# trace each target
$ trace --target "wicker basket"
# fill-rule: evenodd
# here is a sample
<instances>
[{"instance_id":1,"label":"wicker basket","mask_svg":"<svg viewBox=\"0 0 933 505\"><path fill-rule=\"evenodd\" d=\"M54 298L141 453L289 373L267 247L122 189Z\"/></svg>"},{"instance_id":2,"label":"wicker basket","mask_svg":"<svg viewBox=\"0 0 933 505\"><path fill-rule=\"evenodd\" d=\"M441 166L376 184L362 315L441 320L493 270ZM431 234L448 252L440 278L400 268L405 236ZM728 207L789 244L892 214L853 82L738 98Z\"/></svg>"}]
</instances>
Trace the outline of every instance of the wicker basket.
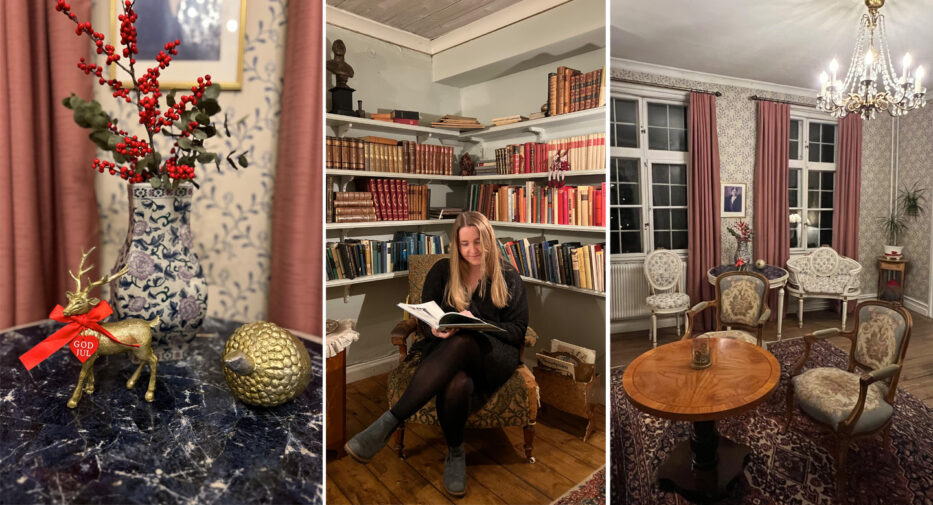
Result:
<instances>
[{"instance_id":1,"label":"wicker basket","mask_svg":"<svg viewBox=\"0 0 933 505\"><path fill-rule=\"evenodd\" d=\"M565 353L545 353L551 355L558 354L565 355L576 361L576 379L538 366L533 367L533 373L539 386L541 402L569 414L587 419L587 424L582 441L587 440L595 426L593 412L590 400L592 389L598 375L595 371L595 366L581 363L577 358Z\"/></svg>"}]
</instances>

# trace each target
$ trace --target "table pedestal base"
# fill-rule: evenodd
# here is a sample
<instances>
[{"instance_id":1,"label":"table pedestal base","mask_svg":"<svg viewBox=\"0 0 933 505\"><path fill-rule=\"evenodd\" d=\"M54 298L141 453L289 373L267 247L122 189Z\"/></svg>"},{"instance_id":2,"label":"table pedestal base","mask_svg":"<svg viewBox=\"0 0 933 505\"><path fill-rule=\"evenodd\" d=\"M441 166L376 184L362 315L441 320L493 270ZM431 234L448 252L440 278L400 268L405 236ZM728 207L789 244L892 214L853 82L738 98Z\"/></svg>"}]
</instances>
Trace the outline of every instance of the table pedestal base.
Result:
<instances>
[{"instance_id":1,"label":"table pedestal base","mask_svg":"<svg viewBox=\"0 0 933 505\"><path fill-rule=\"evenodd\" d=\"M713 421L694 422L694 432L690 440L679 443L660 466L658 478L662 490L677 492L690 501L702 503L712 502L723 498L741 475L751 452L750 448L717 435Z\"/></svg>"}]
</instances>

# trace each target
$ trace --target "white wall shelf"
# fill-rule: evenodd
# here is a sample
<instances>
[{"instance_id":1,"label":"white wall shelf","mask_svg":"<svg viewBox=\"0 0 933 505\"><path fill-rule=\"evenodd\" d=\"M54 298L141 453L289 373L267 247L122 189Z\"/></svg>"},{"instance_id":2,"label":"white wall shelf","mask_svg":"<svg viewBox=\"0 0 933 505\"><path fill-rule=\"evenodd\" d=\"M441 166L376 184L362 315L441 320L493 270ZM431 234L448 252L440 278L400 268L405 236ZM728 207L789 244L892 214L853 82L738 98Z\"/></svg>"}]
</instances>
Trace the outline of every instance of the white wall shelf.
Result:
<instances>
[{"instance_id":1,"label":"white wall shelf","mask_svg":"<svg viewBox=\"0 0 933 505\"><path fill-rule=\"evenodd\" d=\"M522 280L528 283L545 286L551 288L566 290L583 294L605 298L606 296L605 292L565 285L542 280L531 277L521 276Z\"/></svg>"},{"instance_id":2,"label":"white wall shelf","mask_svg":"<svg viewBox=\"0 0 933 505\"><path fill-rule=\"evenodd\" d=\"M347 286L364 283L381 281L408 276L408 270L404 270L387 273L361 276L351 279L342 279L328 280L325 284L326 288Z\"/></svg>"},{"instance_id":3,"label":"white wall shelf","mask_svg":"<svg viewBox=\"0 0 933 505\"><path fill-rule=\"evenodd\" d=\"M530 223L495 221L490 221L494 228L519 228L532 229L549 230L573 232L581 232L605 234L607 228L599 226L578 226L554 224Z\"/></svg>"},{"instance_id":4,"label":"white wall shelf","mask_svg":"<svg viewBox=\"0 0 933 505\"><path fill-rule=\"evenodd\" d=\"M533 134L539 137L539 142L548 139L547 134L548 130L557 130L589 121L598 122L605 122L606 107L602 106L581 111L532 120L519 122L501 126L493 126L486 129L461 134L461 139L476 142L490 142L518 136L525 134Z\"/></svg>"},{"instance_id":5,"label":"white wall shelf","mask_svg":"<svg viewBox=\"0 0 933 505\"><path fill-rule=\"evenodd\" d=\"M512 180L535 179L545 179L549 176L549 172L541 172L537 173L513 174L478 175L459 177L457 178L471 182L477 182L499 180ZM566 177L599 176L605 177L607 173L605 170L569 170L561 173Z\"/></svg>"},{"instance_id":6,"label":"white wall shelf","mask_svg":"<svg viewBox=\"0 0 933 505\"><path fill-rule=\"evenodd\" d=\"M368 229L389 228L436 225L449 224L453 223L455 219L431 219L427 220L384 221L358 222L325 223L326 230L339 230L364 228Z\"/></svg>"},{"instance_id":7,"label":"white wall shelf","mask_svg":"<svg viewBox=\"0 0 933 505\"><path fill-rule=\"evenodd\" d=\"M336 136L343 137L351 130L356 128L368 132L413 136L418 138L418 142L422 143L429 138L435 138L439 140L448 140L465 141L459 131L395 123L364 118L358 118L336 114L326 113L326 123L334 128Z\"/></svg>"},{"instance_id":8,"label":"white wall shelf","mask_svg":"<svg viewBox=\"0 0 933 505\"><path fill-rule=\"evenodd\" d=\"M335 169L325 169L325 175L332 176L370 177L407 179L428 180L436 180L455 181L472 178L458 176L425 174L403 173L388 172L361 170Z\"/></svg>"}]
</instances>

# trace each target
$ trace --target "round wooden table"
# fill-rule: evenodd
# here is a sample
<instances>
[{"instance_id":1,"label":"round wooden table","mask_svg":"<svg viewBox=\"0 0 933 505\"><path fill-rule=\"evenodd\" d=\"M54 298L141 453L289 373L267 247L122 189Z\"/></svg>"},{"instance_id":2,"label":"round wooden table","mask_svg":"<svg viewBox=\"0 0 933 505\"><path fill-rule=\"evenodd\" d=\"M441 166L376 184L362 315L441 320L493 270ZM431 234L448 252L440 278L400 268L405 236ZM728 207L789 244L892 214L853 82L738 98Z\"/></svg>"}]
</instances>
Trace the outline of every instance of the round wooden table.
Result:
<instances>
[{"instance_id":1,"label":"round wooden table","mask_svg":"<svg viewBox=\"0 0 933 505\"><path fill-rule=\"evenodd\" d=\"M780 378L780 366L775 357L765 349L739 340L710 338L711 366L701 370L691 369L692 340L682 340L657 347L637 357L626 369L623 376L623 386L630 402L637 408L652 415L668 419L693 422L692 438L677 445L660 467L658 477L662 489L676 492L693 501L708 501L722 498L734 480L741 476L751 448L718 436L714 420L733 416L753 408L762 403L775 388Z\"/></svg>"}]
</instances>

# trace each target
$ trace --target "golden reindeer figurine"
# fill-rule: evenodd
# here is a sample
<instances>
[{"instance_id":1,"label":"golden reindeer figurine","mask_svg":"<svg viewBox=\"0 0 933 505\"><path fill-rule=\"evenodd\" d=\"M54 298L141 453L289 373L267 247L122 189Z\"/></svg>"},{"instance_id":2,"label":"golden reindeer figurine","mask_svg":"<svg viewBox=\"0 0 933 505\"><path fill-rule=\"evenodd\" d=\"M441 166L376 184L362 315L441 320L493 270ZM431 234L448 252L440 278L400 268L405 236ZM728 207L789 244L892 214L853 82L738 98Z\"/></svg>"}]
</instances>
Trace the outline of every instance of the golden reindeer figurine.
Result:
<instances>
[{"instance_id":1,"label":"golden reindeer figurine","mask_svg":"<svg viewBox=\"0 0 933 505\"><path fill-rule=\"evenodd\" d=\"M75 408L83 393L94 393L94 378L93 365L99 356L131 352L141 362L126 384L127 388L131 389L135 386L144 365L148 362L150 367L149 385L144 397L147 402L152 402L154 398L156 371L158 360L151 346L151 328L160 323L157 317L152 321L134 318L101 324L118 342L112 340L100 332L88 329L83 330L78 336L90 336L98 340L98 346L95 352L83 363L76 389L66 405L70 408ZM91 283L85 288L81 289L81 277L93 269L93 265L83 268L85 262L92 249L82 255L78 274L69 273L76 283L76 292L66 292L68 303L64 310L64 315L69 316L85 314L99 303L99 299L87 296L92 289L115 280L127 272L127 267L110 276L104 275L98 280Z\"/></svg>"}]
</instances>

